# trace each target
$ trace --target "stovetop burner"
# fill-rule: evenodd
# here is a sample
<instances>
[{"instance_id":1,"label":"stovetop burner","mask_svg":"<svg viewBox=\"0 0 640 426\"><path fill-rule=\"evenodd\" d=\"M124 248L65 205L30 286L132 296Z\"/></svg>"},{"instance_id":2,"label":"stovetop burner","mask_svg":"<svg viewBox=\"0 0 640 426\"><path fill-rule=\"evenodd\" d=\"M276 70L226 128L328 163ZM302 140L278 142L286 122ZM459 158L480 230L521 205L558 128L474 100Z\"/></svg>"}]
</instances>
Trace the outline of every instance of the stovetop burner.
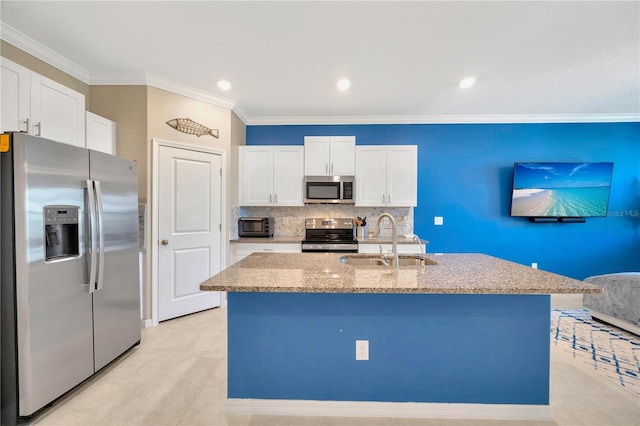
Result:
<instances>
[{"instance_id":1,"label":"stovetop burner","mask_svg":"<svg viewBox=\"0 0 640 426\"><path fill-rule=\"evenodd\" d=\"M354 236L353 220L341 218L336 219L328 218L309 218L305 220L305 240L302 241L302 252L358 252L358 243Z\"/></svg>"}]
</instances>

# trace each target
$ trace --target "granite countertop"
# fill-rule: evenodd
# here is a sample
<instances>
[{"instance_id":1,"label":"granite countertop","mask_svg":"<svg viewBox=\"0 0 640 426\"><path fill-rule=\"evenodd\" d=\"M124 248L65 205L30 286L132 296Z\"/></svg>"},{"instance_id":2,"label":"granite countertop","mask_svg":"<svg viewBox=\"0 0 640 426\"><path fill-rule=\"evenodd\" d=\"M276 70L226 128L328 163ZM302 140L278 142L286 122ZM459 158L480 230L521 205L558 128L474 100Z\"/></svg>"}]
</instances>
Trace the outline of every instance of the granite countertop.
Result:
<instances>
[{"instance_id":1,"label":"granite countertop","mask_svg":"<svg viewBox=\"0 0 640 426\"><path fill-rule=\"evenodd\" d=\"M402 267L398 269L380 266L358 266L340 263L341 254L329 253L254 253L210 278L200 285L200 289L207 291L256 292L358 293L502 294L601 293L601 287L563 276L482 254L447 254L426 256L438 264L423 267Z\"/></svg>"},{"instance_id":2,"label":"granite countertop","mask_svg":"<svg viewBox=\"0 0 640 426\"><path fill-rule=\"evenodd\" d=\"M383 238L368 238L358 239L359 244L392 244L393 242L391 238L381 237ZM397 237L397 244L417 244L413 238ZM420 239L421 244L425 245L430 242L426 240Z\"/></svg>"},{"instance_id":3,"label":"granite countertop","mask_svg":"<svg viewBox=\"0 0 640 426\"><path fill-rule=\"evenodd\" d=\"M296 243L300 243L305 238L302 236L281 236L277 237L264 238L254 237L240 237L229 241L233 243L248 243L252 244L259 243L275 244ZM392 244L392 240L389 238L372 239L366 238L364 239L358 239L359 244ZM397 244L416 244L413 239L402 238L398 238ZM421 244L428 244L427 240L421 240Z\"/></svg>"}]
</instances>

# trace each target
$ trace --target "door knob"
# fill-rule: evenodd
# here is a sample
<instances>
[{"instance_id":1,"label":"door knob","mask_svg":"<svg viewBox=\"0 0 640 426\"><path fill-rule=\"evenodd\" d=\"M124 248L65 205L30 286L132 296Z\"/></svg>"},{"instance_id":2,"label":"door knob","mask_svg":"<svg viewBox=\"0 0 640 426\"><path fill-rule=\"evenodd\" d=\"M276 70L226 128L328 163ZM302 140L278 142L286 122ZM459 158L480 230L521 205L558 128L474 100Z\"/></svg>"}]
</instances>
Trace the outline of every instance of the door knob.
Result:
<instances>
[{"instance_id":1,"label":"door knob","mask_svg":"<svg viewBox=\"0 0 640 426\"><path fill-rule=\"evenodd\" d=\"M165 239L164 239L162 240L161 241L161 245L165 246L169 244L169 241Z\"/></svg>"}]
</instances>

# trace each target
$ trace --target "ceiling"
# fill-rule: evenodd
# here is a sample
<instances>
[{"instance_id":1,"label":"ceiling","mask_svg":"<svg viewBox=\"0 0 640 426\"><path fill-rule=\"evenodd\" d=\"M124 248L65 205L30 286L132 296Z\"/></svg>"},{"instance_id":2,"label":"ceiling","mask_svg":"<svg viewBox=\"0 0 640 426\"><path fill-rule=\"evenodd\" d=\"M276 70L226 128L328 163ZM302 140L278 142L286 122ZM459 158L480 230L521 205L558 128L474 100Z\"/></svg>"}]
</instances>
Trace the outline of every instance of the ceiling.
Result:
<instances>
[{"instance_id":1,"label":"ceiling","mask_svg":"<svg viewBox=\"0 0 640 426\"><path fill-rule=\"evenodd\" d=\"M640 1L501 1L390 1L320 2L164 1L160 2L94 1L1 1L2 38L91 84L152 84L201 95L215 103L233 108L247 124L480 122L529 121L640 121ZM475 75L478 83L466 90L458 88L459 79ZM339 92L335 84L340 77L351 79L351 89ZM224 93L215 84L223 78L231 82L232 89Z\"/></svg>"}]
</instances>

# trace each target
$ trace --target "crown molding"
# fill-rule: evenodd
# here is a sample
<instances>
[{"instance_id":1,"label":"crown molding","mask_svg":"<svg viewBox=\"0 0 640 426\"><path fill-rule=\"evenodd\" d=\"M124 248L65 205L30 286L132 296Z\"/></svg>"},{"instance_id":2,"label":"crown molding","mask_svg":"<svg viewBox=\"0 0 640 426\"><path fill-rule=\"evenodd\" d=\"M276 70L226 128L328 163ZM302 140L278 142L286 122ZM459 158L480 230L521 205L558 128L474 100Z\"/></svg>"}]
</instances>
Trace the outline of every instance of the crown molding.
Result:
<instances>
[{"instance_id":1,"label":"crown molding","mask_svg":"<svg viewBox=\"0 0 640 426\"><path fill-rule=\"evenodd\" d=\"M90 75L90 79L89 84L94 86L113 85L147 85L147 79L145 73L141 72L140 73L124 74L121 75L117 74L101 74L93 73Z\"/></svg>"},{"instance_id":2,"label":"crown molding","mask_svg":"<svg viewBox=\"0 0 640 426\"><path fill-rule=\"evenodd\" d=\"M563 114L507 114L497 115L438 115L416 116L329 116L307 117L303 116L263 117L248 117L244 120L247 125L325 125L354 124L504 124L527 123L594 123L617 122L640 122L640 114L577 114L573 115Z\"/></svg>"},{"instance_id":3,"label":"crown molding","mask_svg":"<svg viewBox=\"0 0 640 426\"><path fill-rule=\"evenodd\" d=\"M5 23L0 21L0 38L31 55L60 70L89 85L90 77L89 72L85 69L72 62L65 57L52 50L35 40L29 37Z\"/></svg>"}]
</instances>

